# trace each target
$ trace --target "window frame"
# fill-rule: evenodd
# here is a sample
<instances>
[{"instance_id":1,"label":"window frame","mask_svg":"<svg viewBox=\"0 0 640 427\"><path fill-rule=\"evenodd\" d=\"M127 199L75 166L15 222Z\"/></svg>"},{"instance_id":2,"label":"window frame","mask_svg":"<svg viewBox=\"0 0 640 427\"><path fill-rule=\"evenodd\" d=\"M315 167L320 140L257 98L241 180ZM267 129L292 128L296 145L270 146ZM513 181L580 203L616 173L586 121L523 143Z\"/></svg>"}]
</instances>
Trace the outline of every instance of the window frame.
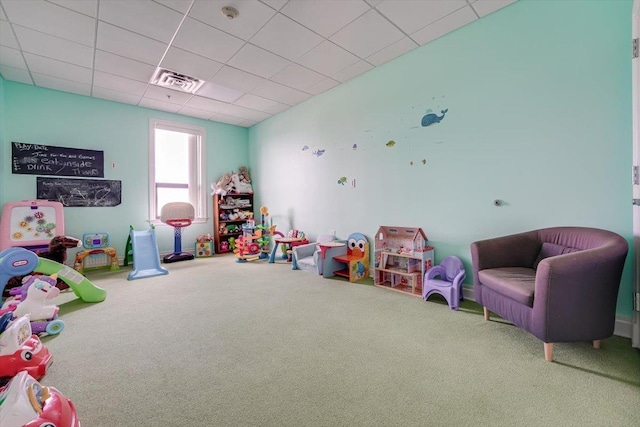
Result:
<instances>
[{"instance_id":1,"label":"window frame","mask_svg":"<svg viewBox=\"0 0 640 427\"><path fill-rule=\"evenodd\" d=\"M208 221L207 212L208 200L207 196L206 175L206 129L202 127L194 125L151 118L149 122L149 212L150 222L155 225L165 225L160 219L160 213L156 209L157 202L155 160L155 147L156 129L192 134L197 137L195 146L190 148L190 156L194 164L190 165L189 170L191 178L194 184L189 186L189 196L190 200L194 206L195 216L193 223L205 223Z\"/></svg>"}]
</instances>

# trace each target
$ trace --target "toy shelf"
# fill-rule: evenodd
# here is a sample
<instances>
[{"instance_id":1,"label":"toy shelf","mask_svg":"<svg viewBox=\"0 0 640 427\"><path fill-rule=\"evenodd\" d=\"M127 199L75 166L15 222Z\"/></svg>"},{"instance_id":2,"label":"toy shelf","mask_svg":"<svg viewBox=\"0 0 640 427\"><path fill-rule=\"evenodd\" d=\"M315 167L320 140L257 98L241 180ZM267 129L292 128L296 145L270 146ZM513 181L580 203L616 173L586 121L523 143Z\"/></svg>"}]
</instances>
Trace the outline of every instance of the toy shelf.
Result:
<instances>
[{"instance_id":1,"label":"toy shelf","mask_svg":"<svg viewBox=\"0 0 640 427\"><path fill-rule=\"evenodd\" d=\"M253 219L253 193L229 193L225 196L217 195L213 196L214 224L213 231L215 248L215 252L219 254L233 251L232 244L229 239L236 239L243 234L242 226L249 219ZM240 215L241 213L244 217L231 219L230 216Z\"/></svg>"}]
</instances>

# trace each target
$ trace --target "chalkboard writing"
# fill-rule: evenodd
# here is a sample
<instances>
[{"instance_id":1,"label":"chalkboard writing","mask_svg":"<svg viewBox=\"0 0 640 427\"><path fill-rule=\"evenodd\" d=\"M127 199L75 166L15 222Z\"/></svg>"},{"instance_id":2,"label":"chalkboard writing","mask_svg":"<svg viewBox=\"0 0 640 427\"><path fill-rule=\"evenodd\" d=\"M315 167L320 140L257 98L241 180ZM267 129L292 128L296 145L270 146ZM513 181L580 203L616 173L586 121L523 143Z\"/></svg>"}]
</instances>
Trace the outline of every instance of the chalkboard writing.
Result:
<instances>
[{"instance_id":1,"label":"chalkboard writing","mask_svg":"<svg viewBox=\"0 0 640 427\"><path fill-rule=\"evenodd\" d=\"M37 198L42 199L59 202L68 207L107 207L116 206L121 203L121 181L117 180L99 180L37 177Z\"/></svg>"},{"instance_id":2,"label":"chalkboard writing","mask_svg":"<svg viewBox=\"0 0 640 427\"><path fill-rule=\"evenodd\" d=\"M104 152L101 151L42 145L17 142L12 142L12 173L17 174L46 175L86 177L104 177Z\"/></svg>"}]
</instances>

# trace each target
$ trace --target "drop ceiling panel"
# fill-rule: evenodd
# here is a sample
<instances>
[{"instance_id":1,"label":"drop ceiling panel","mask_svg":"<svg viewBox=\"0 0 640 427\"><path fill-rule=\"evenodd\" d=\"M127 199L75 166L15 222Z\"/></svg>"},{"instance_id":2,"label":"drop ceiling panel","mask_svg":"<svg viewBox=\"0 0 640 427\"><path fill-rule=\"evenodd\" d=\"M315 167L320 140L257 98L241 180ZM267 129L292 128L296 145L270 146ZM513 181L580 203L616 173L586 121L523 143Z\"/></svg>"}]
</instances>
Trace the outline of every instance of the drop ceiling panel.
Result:
<instances>
[{"instance_id":1,"label":"drop ceiling panel","mask_svg":"<svg viewBox=\"0 0 640 427\"><path fill-rule=\"evenodd\" d=\"M92 69L36 55L24 52L24 57L28 67L33 72L73 81L90 85L92 84L93 71Z\"/></svg>"},{"instance_id":2,"label":"drop ceiling panel","mask_svg":"<svg viewBox=\"0 0 640 427\"><path fill-rule=\"evenodd\" d=\"M226 63L244 44L243 40L198 21L191 18L187 18L178 33L174 41L174 46L219 62Z\"/></svg>"},{"instance_id":3,"label":"drop ceiling panel","mask_svg":"<svg viewBox=\"0 0 640 427\"><path fill-rule=\"evenodd\" d=\"M112 74L146 83L149 82L155 71L155 67L145 63L100 50L96 50L95 59L95 70L101 71Z\"/></svg>"},{"instance_id":4,"label":"drop ceiling panel","mask_svg":"<svg viewBox=\"0 0 640 427\"><path fill-rule=\"evenodd\" d=\"M95 20L89 17L73 11L45 1L37 0L31 0L27 1L5 1L2 3L4 7L8 18L12 23L44 33L82 44L93 47L95 39Z\"/></svg>"},{"instance_id":5,"label":"drop ceiling panel","mask_svg":"<svg viewBox=\"0 0 640 427\"><path fill-rule=\"evenodd\" d=\"M359 61L359 62L351 66L344 69L337 73L332 76L336 81L344 82L353 78L374 68L372 65L364 61Z\"/></svg>"},{"instance_id":6,"label":"drop ceiling panel","mask_svg":"<svg viewBox=\"0 0 640 427\"><path fill-rule=\"evenodd\" d=\"M442 18L463 7L469 4L464 0L432 0L426 1L404 0L385 0L376 6L376 9L392 21L403 31L408 34L412 33Z\"/></svg>"},{"instance_id":7,"label":"drop ceiling panel","mask_svg":"<svg viewBox=\"0 0 640 427\"><path fill-rule=\"evenodd\" d=\"M4 20L0 20L0 45L9 47L19 49L18 43L8 22Z\"/></svg>"},{"instance_id":8,"label":"drop ceiling panel","mask_svg":"<svg viewBox=\"0 0 640 427\"><path fill-rule=\"evenodd\" d=\"M291 63L290 61L272 53L251 44L247 43L236 53L234 57L229 60L228 64L234 67L261 77L268 79Z\"/></svg>"},{"instance_id":9,"label":"drop ceiling panel","mask_svg":"<svg viewBox=\"0 0 640 427\"><path fill-rule=\"evenodd\" d=\"M467 6L418 31L415 33L411 34L412 39L421 45L425 44L440 37L477 19L476 15L473 11L470 6Z\"/></svg>"},{"instance_id":10,"label":"drop ceiling panel","mask_svg":"<svg viewBox=\"0 0 640 427\"><path fill-rule=\"evenodd\" d=\"M307 0L290 1L280 12L326 38L330 37L342 28L359 17L370 9L369 5L362 0Z\"/></svg>"},{"instance_id":11,"label":"drop ceiling panel","mask_svg":"<svg viewBox=\"0 0 640 427\"><path fill-rule=\"evenodd\" d=\"M13 26L16 33L18 40L23 51L87 67L93 67L93 48L67 40L49 35L16 25Z\"/></svg>"},{"instance_id":12,"label":"drop ceiling panel","mask_svg":"<svg viewBox=\"0 0 640 427\"><path fill-rule=\"evenodd\" d=\"M366 61L375 66L379 66L387 62L412 50L418 46L418 44L408 37L403 37L402 39L373 54L365 59Z\"/></svg>"},{"instance_id":13,"label":"drop ceiling panel","mask_svg":"<svg viewBox=\"0 0 640 427\"><path fill-rule=\"evenodd\" d=\"M112 101L124 103L129 104L137 105L141 98L141 97L130 93L126 93L113 90L96 86L94 86L92 92L92 96Z\"/></svg>"},{"instance_id":14,"label":"drop ceiling panel","mask_svg":"<svg viewBox=\"0 0 640 427\"><path fill-rule=\"evenodd\" d=\"M15 68L27 70L28 69L23 57L23 55L20 50L11 48L10 47L0 46L0 64L5 66L9 66Z\"/></svg>"},{"instance_id":15,"label":"drop ceiling panel","mask_svg":"<svg viewBox=\"0 0 640 427\"><path fill-rule=\"evenodd\" d=\"M471 4L473 8L481 18L514 2L517 0L478 0Z\"/></svg>"},{"instance_id":16,"label":"drop ceiling panel","mask_svg":"<svg viewBox=\"0 0 640 427\"><path fill-rule=\"evenodd\" d=\"M223 64L221 63L204 57L175 47L171 47L164 58L161 64L162 67L179 73L205 80L209 79L217 73L222 68Z\"/></svg>"},{"instance_id":17,"label":"drop ceiling panel","mask_svg":"<svg viewBox=\"0 0 640 427\"><path fill-rule=\"evenodd\" d=\"M75 11L93 18L97 18L98 1L96 0L47 0L50 2L58 5Z\"/></svg>"},{"instance_id":18,"label":"drop ceiling panel","mask_svg":"<svg viewBox=\"0 0 640 427\"><path fill-rule=\"evenodd\" d=\"M270 99L278 101L291 106L299 103L311 98L310 94L288 87L272 81L267 81L251 91L251 93Z\"/></svg>"},{"instance_id":19,"label":"drop ceiling panel","mask_svg":"<svg viewBox=\"0 0 640 427\"><path fill-rule=\"evenodd\" d=\"M323 80L307 88L306 92L316 95L334 87L340 84L340 82L329 78L324 78Z\"/></svg>"},{"instance_id":20,"label":"drop ceiling panel","mask_svg":"<svg viewBox=\"0 0 640 427\"><path fill-rule=\"evenodd\" d=\"M195 117L207 120L214 114L208 111L195 108L186 106L182 106L178 111L178 114L180 114L188 116Z\"/></svg>"},{"instance_id":21,"label":"drop ceiling panel","mask_svg":"<svg viewBox=\"0 0 640 427\"><path fill-rule=\"evenodd\" d=\"M184 15L187 11L191 3L191 0L155 0L155 1L168 7L179 12Z\"/></svg>"},{"instance_id":22,"label":"drop ceiling panel","mask_svg":"<svg viewBox=\"0 0 640 427\"><path fill-rule=\"evenodd\" d=\"M225 86L210 82L206 82L197 92L197 95L215 100L221 101L229 103L233 103L243 95L243 92L235 90Z\"/></svg>"},{"instance_id":23,"label":"drop ceiling panel","mask_svg":"<svg viewBox=\"0 0 640 427\"><path fill-rule=\"evenodd\" d=\"M180 108L180 105L170 103L148 98L142 98L139 103L139 106L152 109L165 111L173 113L177 113Z\"/></svg>"},{"instance_id":24,"label":"drop ceiling panel","mask_svg":"<svg viewBox=\"0 0 640 427\"><path fill-rule=\"evenodd\" d=\"M194 95L183 92L166 88L156 86L152 85L149 85L146 90L143 96L146 98L156 99L157 100L174 104L182 106Z\"/></svg>"},{"instance_id":25,"label":"drop ceiling panel","mask_svg":"<svg viewBox=\"0 0 640 427\"><path fill-rule=\"evenodd\" d=\"M291 64L272 77L271 80L294 88L303 91L309 87L323 80L326 77L309 69L296 64Z\"/></svg>"},{"instance_id":26,"label":"drop ceiling panel","mask_svg":"<svg viewBox=\"0 0 640 427\"><path fill-rule=\"evenodd\" d=\"M240 92L249 92L256 87L265 81L263 78L229 66L224 66L214 77L209 80L212 82L227 87Z\"/></svg>"},{"instance_id":27,"label":"drop ceiling panel","mask_svg":"<svg viewBox=\"0 0 640 427\"><path fill-rule=\"evenodd\" d=\"M228 0L197 0L194 5L189 15L191 17L244 40L248 40L270 20L275 15L276 11L258 0L226 1ZM222 7L229 6L234 7L240 12L238 17L234 19L229 19L222 14Z\"/></svg>"},{"instance_id":28,"label":"drop ceiling panel","mask_svg":"<svg viewBox=\"0 0 640 427\"><path fill-rule=\"evenodd\" d=\"M331 75L359 61L361 59L329 41L325 41L301 57L296 62L320 73L326 75Z\"/></svg>"},{"instance_id":29,"label":"drop ceiling panel","mask_svg":"<svg viewBox=\"0 0 640 427\"><path fill-rule=\"evenodd\" d=\"M251 43L270 51L290 60L295 60L322 42L323 38L305 27L283 15L278 14L267 24L251 39Z\"/></svg>"},{"instance_id":30,"label":"drop ceiling panel","mask_svg":"<svg viewBox=\"0 0 640 427\"><path fill-rule=\"evenodd\" d=\"M243 96L237 100L235 104L241 106L252 109L257 110L264 111L268 109L268 108L272 108L278 105L282 105L275 101L271 100L248 93Z\"/></svg>"},{"instance_id":31,"label":"drop ceiling panel","mask_svg":"<svg viewBox=\"0 0 640 427\"><path fill-rule=\"evenodd\" d=\"M152 65L157 65L165 51L166 45L158 41L123 29L104 22L99 22L97 48L112 53Z\"/></svg>"},{"instance_id":32,"label":"drop ceiling panel","mask_svg":"<svg viewBox=\"0 0 640 427\"><path fill-rule=\"evenodd\" d=\"M32 85L33 83L29 73L26 69L20 69L3 65L0 65L0 74L7 80Z\"/></svg>"},{"instance_id":33,"label":"drop ceiling panel","mask_svg":"<svg viewBox=\"0 0 640 427\"><path fill-rule=\"evenodd\" d=\"M71 81L51 76L36 73L32 73L33 78L37 86L43 87L65 92L73 93L86 96L91 96L91 85Z\"/></svg>"},{"instance_id":34,"label":"drop ceiling panel","mask_svg":"<svg viewBox=\"0 0 640 427\"><path fill-rule=\"evenodd\" d=\"M383 17L376 10L371 10L332 36L330 40L361 58L365 58L378 51L396 42L405 36L404 34Z\"/></svg>"},{"instance_id":35,"label":"drop ceiling panel","mask_svg":"<svg viewBox=\"0 0 640 427\"><path fill-rule=\"evenodd\" d=\"M134 80L98 71L94 71L94 86L132 94L138 96L142 96L146 90L147 84Z\"/></svg>"},{"instance_id":36,"label":"drop ceiling panel","mask_svg":"<svg viewBox=\"0 0 640 427\"><path fill-rule=\"evenodd\" d=\"M191 98L186 104L185 106L196 108L207 111L214 112L221 112L226 105L226 103L196 95Z\"/></svg>"},{"instance_id":37,"label":"drop ceiling panel","mask_svg":"<svg viewBox=\"0 0 640 427\"><path fill-rule=\"evenodd\" d=\"M149 0L137 0L135 1L104 1L100 2L99 17L100 20L128 30L165 43L169 43L176 29L182 19L183 15L165 6Z\"/></svg>"}]
</instances>

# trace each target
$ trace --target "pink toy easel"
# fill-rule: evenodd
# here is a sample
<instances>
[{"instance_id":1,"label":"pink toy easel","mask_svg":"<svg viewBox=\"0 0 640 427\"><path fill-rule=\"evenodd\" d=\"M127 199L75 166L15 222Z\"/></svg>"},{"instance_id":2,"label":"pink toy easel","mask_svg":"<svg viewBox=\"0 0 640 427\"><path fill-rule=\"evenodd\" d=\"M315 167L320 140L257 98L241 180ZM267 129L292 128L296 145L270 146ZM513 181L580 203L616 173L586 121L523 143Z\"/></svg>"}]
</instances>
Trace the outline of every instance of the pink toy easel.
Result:
<instances>
[{"instance_id":1,"label":"pink toy easel","mask_svg":"<svg viewBox=\"0 0 640 427\"><path fill-rule=\"evenodd\" d=\"M33 250L42 249L47 249L50 241L55 235L65 235L63 205L59 202L43 200L24 200L19 202L8 202L3 205L0 221L0 251L12 247L22 247Z\"/></svg>"}]
</instances>

